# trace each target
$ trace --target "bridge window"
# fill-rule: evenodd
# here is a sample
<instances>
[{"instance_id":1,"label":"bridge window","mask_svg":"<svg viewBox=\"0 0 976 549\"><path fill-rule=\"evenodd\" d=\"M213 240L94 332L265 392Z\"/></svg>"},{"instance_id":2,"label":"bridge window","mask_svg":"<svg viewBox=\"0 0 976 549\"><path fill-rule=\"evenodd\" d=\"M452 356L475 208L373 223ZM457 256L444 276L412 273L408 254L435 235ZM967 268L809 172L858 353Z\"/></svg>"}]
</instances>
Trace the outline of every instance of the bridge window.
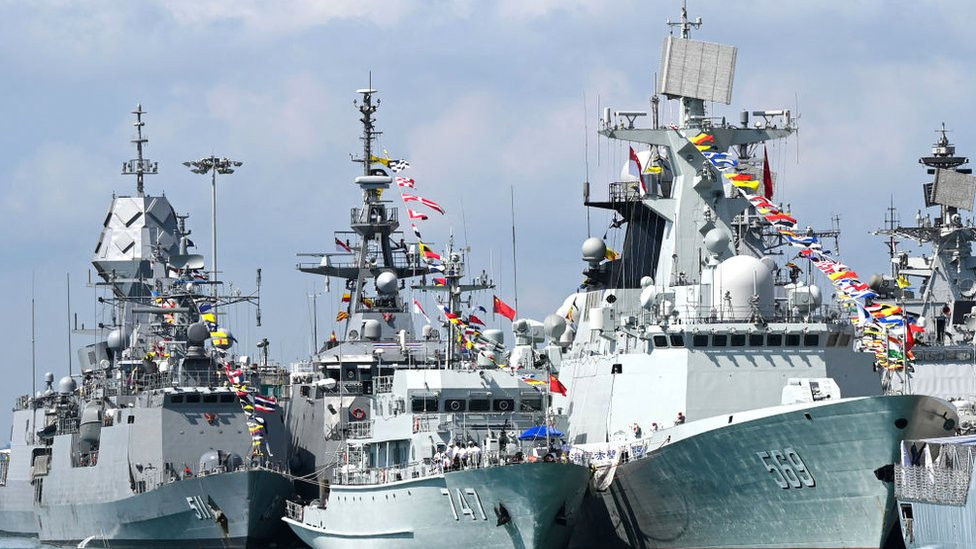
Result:
<instances>
[{"instance_id":1,"label":"bridge window","mask_svg":"<svg viewBox=\"0 0 976 549\"><path fill-rule=\"evenodd\" d=\"M833 347L837 345L838 337L838 332L831 332L828 336L826 346L831 347Z\"/></svg>"},{"instance_id":2,"label":"bridge window","mask_svg":"<svg viewBox=\"0 0 976 549\"><path fill-rule=\"evenodd\" d=\"M749 346L756 347L762 347L764 343L764 336L761 334L749 334Z\"/></svg>"},{"instance_id":3,"label":"bridge window","mask_svg":"<svg viewBox=\"0 0 976 549\"><path fill-rule=\"evenodd\" d=\"M666 348L668 345L668 341L666 336L662 335L656 335L652 337L653 343L655 347L662 348Z\"/></svg>"},{"instance_id":4,"label":"bridge window","mask_svg":"<svg viewBox=\"0 0 976 549\"><path fill-rule=\"evenodd\" d=\"M746 334L734 334L730 336L731 346L736 347L740 347L745 346L746 340Z\"/></svg>"},{"instance_id":5,"label":"bridge window","mask_svg":"<svg viewBox=\"0 0 976 549\"><path fill-rule=\"evenodd\" d=\"M800 334L791 333L786 335L786 346L791 347L796 347L800 346Z\"/></svg>"},{"instance_id":6,"label":"bridge window","mask_svg":"<svg viewBox=\"0 0 976 549\"><path fill-rule=\"evenodd\" d=\"M819 347L819 334L804 334L804 346L809 347Z\"/></svg>"},{"instance_id":7,"label":"bridge window","mask_svg":"<svg viewBox=\"0 0 976 549\"><path fill-rule=\"evenodd\" d=\"M713 336L712 341L712 345L716 347L723 347L727 346L728 340L728 336L724 334L717 334Z\"/></svg>"},{"instance_id":8,"label":"bridge window","mask_svg":"<svg viewBox=\"0 0 976 549\"><path fill-rule=\"evenodd\" d=\"M692 343L694 347L708 347L708 335L695 334L693 336Z\"/></svg>"},{"instance_id":9,"label":"bridge window","mask_svg":"<svg viewBox=\"0 0 976 549\"><path fill-rule=\"evenodd\" d=\"M767 347L777 347L782 345L782 338L783 340L782 334L767 334L766 343Z\"/></svg>"},{"instance_id":10,"label":"bridge window","mask_svg":"<svg viewBox=\"0 0 976 549\"><path fill-rule=\"evenodd\" d=\"M671 334L670 337L670 343L672 347L683 347L685 346L684 342L683 335L679 334Z\"/></svg>"},{"instance_id":11,"label":"bridge window","mask_svg":"<svg viewBox=\"0 0 976 549\"><path fill-rule=\"evenodd\" d=\"M490 403L488 399L470 399L468 405L468 410L472 412L484 412L490 410Z\"/></svg>"}]
</instances>

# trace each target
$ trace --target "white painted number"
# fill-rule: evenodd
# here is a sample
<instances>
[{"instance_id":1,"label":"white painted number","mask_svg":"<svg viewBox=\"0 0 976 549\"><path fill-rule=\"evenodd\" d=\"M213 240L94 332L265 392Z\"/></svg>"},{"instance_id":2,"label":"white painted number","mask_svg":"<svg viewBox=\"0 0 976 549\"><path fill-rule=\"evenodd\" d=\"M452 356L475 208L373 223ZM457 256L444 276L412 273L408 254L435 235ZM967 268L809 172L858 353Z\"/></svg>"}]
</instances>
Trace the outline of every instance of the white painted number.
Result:
<instances>
[{"instance_id":1,"label":"white painted number","mask_svg":"<svg viewBox=\"0 0 976 549\"><path fill-rule=\"evenodd\" d=\"M797 452L792 447L781 450L762 451L756 453L764 467L774 476L774 480L780 488L784 489L808 487L816 487L816 481Z\"/></svg>"},{"instance_id":2,"label":"white painted number","mask_svg":"<svg viewBox=\"0 0 976 549\"><path fill-rule=\"evenodd\" d=\"M202 496L194 496L185 498L191 510L193 510L198 520L210 519L214 518L209 506L203 500Z\"/></svg>"},{"instance_id":3,"label":"white painted number","mask_svg":"<svg viewBox=\"0 0 976 549\"><path fill-rule=\"evenodd\" d=\"M473 488L467 488L462 492L461 488L456 489L456 493L457 505L448 488L441 488L441 494L448 497L450 508L453 516L456 521L460 520L461 515L465 515L469 516L474 520L478 520L474 510L470 505L465 495L471 496L476 505L478 513L482 520L488 520L480 497ZM457 507L460 506L460 515Z\"/></svg>"}]
</instances>

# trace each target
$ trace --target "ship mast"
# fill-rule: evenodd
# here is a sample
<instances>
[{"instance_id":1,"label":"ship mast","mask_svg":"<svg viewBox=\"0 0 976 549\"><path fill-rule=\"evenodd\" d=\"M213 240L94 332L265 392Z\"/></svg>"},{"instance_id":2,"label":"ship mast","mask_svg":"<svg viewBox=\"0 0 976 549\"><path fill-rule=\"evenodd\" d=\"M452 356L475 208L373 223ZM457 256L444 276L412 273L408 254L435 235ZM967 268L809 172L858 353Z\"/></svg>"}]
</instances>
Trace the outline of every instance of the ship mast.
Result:
<instances>
[{"instance_id":1,"label":"ship mast","mask_svg":"<svg viewBox=\"0 0 976 549\"><path fill-rule=\"evenodd\" d=\"M681 111L681 116L680 125L683 127L700 127L705 115L705 103L703 99L683 96L680 97ZM682 0L681 15L679 22L672 22L669 18L666 23L671 29L672 34L675 27L680 28L680 36L682 40L690 40L690 30L694 27L696 30L702 26L702 18L698 16L694 22L689 21L687 9L686 0Z\"/></svg>"},{"instance_id":2,"label":"ship mast","mask_svg":"<svg viewBox=\"0 0 976 549\"><path fill-rule=\"evenodd\" d=\"M121 173L124 175L136 175L137 184L136 188L138 196L144 196L144 174L158 174L158 163L150 160L143 157L143 147L148 143L148 139L142 133L142 129L145 124L142 120L142 116L147 111L143 111L140 103L132 113L136 115L136 122L133 123L137 132L136 137L130 141L136 145L137 153L137 158L123 163Z\"/></svg>"}]
</instances>

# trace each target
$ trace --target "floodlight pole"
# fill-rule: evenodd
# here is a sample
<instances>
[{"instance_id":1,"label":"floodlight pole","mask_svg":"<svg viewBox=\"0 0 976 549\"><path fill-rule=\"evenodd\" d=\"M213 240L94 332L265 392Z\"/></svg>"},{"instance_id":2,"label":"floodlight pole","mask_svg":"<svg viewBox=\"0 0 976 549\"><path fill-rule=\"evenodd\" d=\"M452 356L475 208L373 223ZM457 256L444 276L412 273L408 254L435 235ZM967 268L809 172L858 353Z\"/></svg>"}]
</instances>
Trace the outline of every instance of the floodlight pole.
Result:
<instances>
[{"instance_id":1,"label":"floodlight pole","mask_svg":"<svg viewBox=\"0 0 976 549\"><path fill-rule=\"evenodd\" d=\"M221 158L212 155L195 161L189 161L182 163L191 169L192 173L203 174L210 172L211 176L212 228L212 274L211 278L212 292L214 298L217 294L217 218L216 195L216 174L234 174L234 168L242 166L243 162L229 159L225 157Z\"/></svg>"}]
</instances>

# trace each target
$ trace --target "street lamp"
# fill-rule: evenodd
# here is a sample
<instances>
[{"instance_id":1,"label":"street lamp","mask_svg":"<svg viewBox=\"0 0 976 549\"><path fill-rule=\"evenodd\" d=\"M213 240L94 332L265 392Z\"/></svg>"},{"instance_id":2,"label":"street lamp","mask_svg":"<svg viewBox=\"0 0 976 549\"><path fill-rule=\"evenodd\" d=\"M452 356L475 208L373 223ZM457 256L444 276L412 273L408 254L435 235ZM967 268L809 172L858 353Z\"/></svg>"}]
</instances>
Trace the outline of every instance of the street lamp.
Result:
<instances>
[{"instance_id":1,"label":"street lamp","mask_svg":"<svg viewBox=\"0 0 976 549\"><path fill-rule=\"evenodd\" d=\"M241 166L244 162L213 156L200 158L199 160L183 162L183 165L191 169L192 173L201 174L211 173L212 201L212 275L211 282L213 295L216 296L217 264L216 191L216 176L218 173L223 174L233 174L236 168Z\"/></svg>"}]
</instances>

